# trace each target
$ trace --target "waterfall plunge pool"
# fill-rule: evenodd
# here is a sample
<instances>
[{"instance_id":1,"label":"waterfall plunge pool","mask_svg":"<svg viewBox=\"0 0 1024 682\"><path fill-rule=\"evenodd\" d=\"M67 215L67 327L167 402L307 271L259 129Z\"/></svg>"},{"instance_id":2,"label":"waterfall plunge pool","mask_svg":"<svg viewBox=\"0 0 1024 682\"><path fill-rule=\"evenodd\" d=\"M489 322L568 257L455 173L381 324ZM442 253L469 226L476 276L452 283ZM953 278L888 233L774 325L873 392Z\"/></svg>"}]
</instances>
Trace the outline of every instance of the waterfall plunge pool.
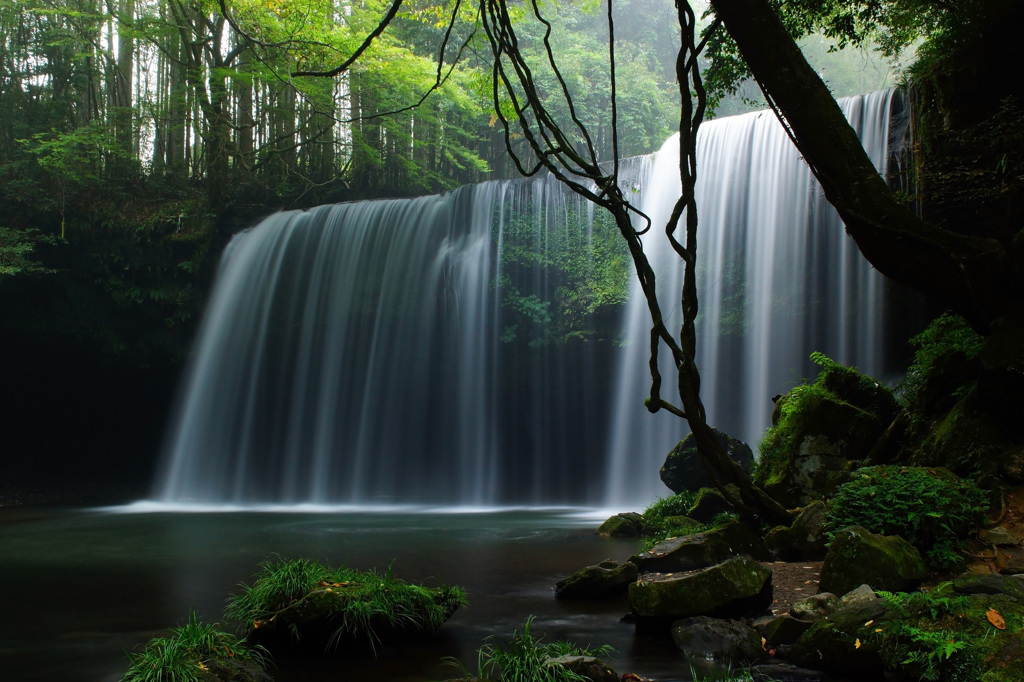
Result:
<instances>
[{"instance_id":1,"label":"waterfall plunge pool","mask_svg":"<svg viewBox=\"0 0 1024 682\"><path fill-rule=\"evenodd\" d=\"M398 648L385 648L380 657L275 658L274 679L292 681L367 679L398 682L422 682L460 676L455 669L442 666L442 657L455 657L474 670L477 650L490 635L502 643L532 615L536 618L532 631L544 633L548 641L570 639L581 645L611 644L618 652L609 660L619 673L632 672L662 681L688 679L686 664L668 641L635 634L633 625L619 621L628 610L625 600L602 603L557 602L553 584L580 568L610 557L621 561L634 552L637 542L597 538L592 531L606 512L592 509L372 509L321 511L139 511L160 508L143 506L86 510L20 508L0 509L0 601L7 614L0 622L0 668L3 679L25 682L116 682L128 666L127 653L185 621L191 608L205 621L221 620L226 597L253 576L259 562L272 556L309 557L362 570L392 568L397 577L410 581L442 580L466 588L470 606L459 611L434 638Z\"/></svg>"}]
</instances>

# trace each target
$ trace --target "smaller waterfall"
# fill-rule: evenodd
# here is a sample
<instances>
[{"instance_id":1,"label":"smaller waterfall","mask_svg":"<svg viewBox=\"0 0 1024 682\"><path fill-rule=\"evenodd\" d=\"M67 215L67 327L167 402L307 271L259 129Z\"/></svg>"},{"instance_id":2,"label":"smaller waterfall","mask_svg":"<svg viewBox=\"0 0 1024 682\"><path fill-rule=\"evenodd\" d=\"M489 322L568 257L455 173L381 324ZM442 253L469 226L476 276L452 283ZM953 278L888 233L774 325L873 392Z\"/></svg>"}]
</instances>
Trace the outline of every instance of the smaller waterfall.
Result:
<instances>
[{"instance_id":1,"label":"smaller waterfall","mask_svg":"<svg viewBox=\"0 0 1024 682\"><path fill-rule=\"evenodd\" d=\"M699 131L697 203L700 221L699 234L697 359L702 377L702 396L710 424L748 442L754 448L770 421L772 397L815 373L807 358L815 349L869 373L882 373L883 280L860 255L777 119L769 112L764 111L706 122ZM642 402L649 393L649 318L644 300L637 290L626 308L624 326L628 339L620 357L609 446L608 505L642 505L669 492L657 477L665 455L687 432L685 422L666 413L647 415ZM672 137L662 148L644 188L641 206L656 226L642 240L656 273L663 310L670 317L668 329L678 328L682 267L659 226L665 225L680 191L678 137ZM879 171L885 171L892 90L839 101ZM664 395L670 396L674 370L666 363Z\"/></svg>"}]
</instances>

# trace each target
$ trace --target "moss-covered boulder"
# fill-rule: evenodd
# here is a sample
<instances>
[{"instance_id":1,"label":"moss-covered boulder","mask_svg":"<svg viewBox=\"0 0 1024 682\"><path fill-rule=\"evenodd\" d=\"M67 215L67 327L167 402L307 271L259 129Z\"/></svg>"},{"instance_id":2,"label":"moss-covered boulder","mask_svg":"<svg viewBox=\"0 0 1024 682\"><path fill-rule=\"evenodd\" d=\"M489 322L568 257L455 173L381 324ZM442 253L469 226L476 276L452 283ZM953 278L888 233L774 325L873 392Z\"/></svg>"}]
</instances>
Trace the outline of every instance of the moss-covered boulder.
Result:
<instances>
[{"instance_id":1,"label":"moss-covered boulder","mask_svg":"<svg viewBox=\"0 0 1024 682\"><path fill-rule=\"evenodd\" d=\"M642 515L634 512L623 512L609 518L601 524L594 533L603 537L628 538L633 538L640 537L643 533L644 523L644 519Z\"/></svg>"},{"instance_id":2,"label":"moss-covered boulder","mask_svg":"<svg viewBox=\"0 0 1024 682\"><path fill-rule=\"evenodd\" d=\"M1001 594L1007 596L1024 605L1024 576L991 574L972 574L968 573L955 578L952 585L954 593L962 595L994 595Z\"/></svg>"},{"instance_id":3,"label":"moss-covered boulder","mask_svg":"<svg viewBox=\"0 0 1024 682\"><path fill-rule=\"evenodd\" d=\"M733 557L741 555L765 560L768 556L759 539L748 526L737 521L731 521L709 531L662 541L647 551L641 552L631 557L629 561L637 566L641 572L683 572L708 567Z\"/></svg>"},{"instance_id":4,"label":"moss-covered boulder","mask_svg":"<svg viewBox=\"0 0 1024 682\"><path fill-rule=\"evenodd\" d=\"M678 493L687 490L697 490L704 487L714 487L714 481L702 463L698 454L693 434L689 434L668 453L660 472L661 479L673 492ZM754 462L753 453L748 445L729 435L712 428L713 435L726 454L749 473L753 470Z\"/></svg>"},{"instance_id":5,"label":"moss-covered boulder","mask_svg":"<svg viewBox=\"0 0 1024 682\"><path fill-rule=\"evenodd\" d=\"M767 550L773 555L784 561L815 560L824 557L826 551L827 539L825 531L826 519L826 506L821 500L815 500L799 511L790 527L779 526L772 529L765 535L764 544Z\"/></svg>"},{"instance_id":6,"label":"moss-covered boulder","mask_svg":"<svg viewBox=\"0 0 1024 682\"><path fill-rule=\"evenodd\" d=\"M350 645L374 649L377 642L433 634L466 602L465 593L460 588L444 585L433 587L407 583L392 576L390 570L383 574L357 571L343 567L333 568L309 559L277 559L262 563L253 585L243 585L243 591L229 598L227 615L242 623L249 641L269 647L299 644L308 647L320 647Z\"/></svg>"},{"instance_id":7,"label":"moss-covered boulder","mask_svg":"<svg viewBox=\"0 0 1024 682\"><path fill-rule=\"evenodd\" d=\"M881 672L883 666L881 641L875 632L891 608L886 601L869 592L865 594L858 593L840 604L839 608L828 617L817 621L798 638L790 653L791 660L798 665L848 674L864 673L868 671L878 671L878 676L870 679L882 679Z\"/></svg>"},{"instance_id":8,"label":"moss-covered boulder","mask_svg":"<svg viewBox=\"0 0 1024 682\"><path fill-rule=\"evenodd\" d=\"M676 645L683 653L689 666L698 670L709 664L719 668L732 669L748 666L767 658L767 654L756 631L745 623L736 620L711 618L706 616L696 616L673 622L671 628L672 637Z\"/></svg>"},{"instance_id":9,"label":"moss-covered boulder","mask_svg":"<svg viewBox=\"0 0 1024 682\"><path fill-rule=\"evenodd\" d=\"M683 573L645 573L634 583L629 586L628 592L631 609L639 620L666 622L698 615L707 615L715 617L742 617L763 612L772 604L772 571L756 561L743 557L735 557L712 567Z\"/></svg>"},{"instance_id":10,"label":"moss-covered boulder","mask_svg":"<svg viewBox=\"0 0 1024 682\"><path fill-rule=\"evenodd\" d=\"M697 491L696 499L686 515L704 524L710 523L718 516L724 513L734 512L735 510L717 488L706 487ZM738 487L730 483L725 489L736 499L740 496Z\"/></svg>"},{"instance_id":11,"label":"moss-covered boulder","mask_svg":"<svg viewBox=\"0 0 1024 682\"><path fill-rule=\"evenodd\" d=\"M819 591L844 594L862 584L888 591L905 591L915 589L926 575L925 566L920 554L909 542L897 536L884 536L873 534L858 525L843 529L836 533L826 555L820 576Z\"/></svg>"},{"instance_id":12,"label":"moss-covered boulder","mask_svg":"<svg viewBox=\"0 0 1024 682\"><path fill-rule=\"evenodd\" d=\"M602 598L625 593L628 585L637 579L638 570L636 565L628 561L621 564L612 560L605 560L599 564L586 567L556 584L556 597L562 599L587 599Z\"/></svg>"},{"instance_id":13,"label":"moss-covered boulder","mask_svg":"<svg viewBox=\"0 0 1024 682\"><path fill-rule=\"evenodd\" d=\"M889 389L877 381L832 361L820 354L814 354L813 359L823 366L816 383L797 387L777 400L772 425L760 444L761 456L756 482L777 500L788 506L804 506L812 499L827 496L847 479L851 461L866 459L900 410Z\"/></svg>"}]
</instances>

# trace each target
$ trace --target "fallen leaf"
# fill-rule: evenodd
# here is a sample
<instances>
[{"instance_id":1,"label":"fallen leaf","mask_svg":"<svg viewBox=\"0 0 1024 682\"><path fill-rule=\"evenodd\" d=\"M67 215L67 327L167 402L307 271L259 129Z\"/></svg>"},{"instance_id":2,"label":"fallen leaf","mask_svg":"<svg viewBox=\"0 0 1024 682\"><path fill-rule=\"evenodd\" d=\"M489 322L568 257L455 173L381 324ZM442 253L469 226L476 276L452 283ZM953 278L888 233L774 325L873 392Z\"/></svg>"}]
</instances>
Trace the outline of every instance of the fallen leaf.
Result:
<instances>
[{"instance_id":1,"label":"fallen leaf","mask_svg":"<svg viewBox=\"0 0 1024 682\"><path fill-rule=\"evenodd\" d=\"M864 627L868 627L872 625L874 622L873 618L872 620L867 621L864 625Z\"/></svg>"},{"instance_id":2,"label":"fallen leaf","mask_svg":"<svg viewBox=\"0 0 1024 682\"><path fill-rule=\"evenodd\" d=\"M862 644L859 638L855 640L855 649L857 649L861 648Z\"/></svg>"},{"instance_id":3,"label":"fallen leaf","mask_svg":"<svg viewBox=\"0 0 1024 682\"><path fill-rule=\"evenodd\" d=\"M1006 623L1002 616L994 609L990 608L986 614L988 621L996 628L1002 630L1006 630Z\"/></svg>"}]
</instances>

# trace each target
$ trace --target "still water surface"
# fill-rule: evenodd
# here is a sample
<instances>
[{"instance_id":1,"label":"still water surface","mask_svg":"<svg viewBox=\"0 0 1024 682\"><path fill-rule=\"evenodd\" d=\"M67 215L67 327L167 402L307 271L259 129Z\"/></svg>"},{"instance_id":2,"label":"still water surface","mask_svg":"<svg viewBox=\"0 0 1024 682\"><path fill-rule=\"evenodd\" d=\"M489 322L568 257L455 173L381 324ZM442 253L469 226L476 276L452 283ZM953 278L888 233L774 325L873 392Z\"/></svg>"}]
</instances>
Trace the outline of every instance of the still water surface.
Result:
<instances>
[{"instance_id":1,"label":"still water surface","mask_svg":"<svg viewBox=\"0 0 1024 682\"><path fill-rule=\"evenodd\" d=\"M441 666L442 657L457 657L475 670L476 650L490 635L503 642L533 614L534 628L552 639L568 638L581 644L611 644L617 651L612 661L617 670L663 680L684 679L684 664L666 641L635 636L633 625L619 621L628 610L624 600L600 604L565 603L554 600L553 584L581 567L608 558L623 560L636 550L636 542L597 538L593 533L599 514L570 510L510 510L490 511L398 510L179 512L165 511L0 509L0 678L14 682L114 682L127 667L126 653L185 620L192 608L206 621L220 620L226 596L251 577L259 562L276 554L286 557L306 556L363 570L392 566L395 576L406 580L457 584L467 589L470 604L447 623L435 639L399 649L384 649L378 659L349 657L319 660L277 658L274 679L290 681L358 680L421 682L458 676L457 671Z\"/></svg>"}]
</instances>

